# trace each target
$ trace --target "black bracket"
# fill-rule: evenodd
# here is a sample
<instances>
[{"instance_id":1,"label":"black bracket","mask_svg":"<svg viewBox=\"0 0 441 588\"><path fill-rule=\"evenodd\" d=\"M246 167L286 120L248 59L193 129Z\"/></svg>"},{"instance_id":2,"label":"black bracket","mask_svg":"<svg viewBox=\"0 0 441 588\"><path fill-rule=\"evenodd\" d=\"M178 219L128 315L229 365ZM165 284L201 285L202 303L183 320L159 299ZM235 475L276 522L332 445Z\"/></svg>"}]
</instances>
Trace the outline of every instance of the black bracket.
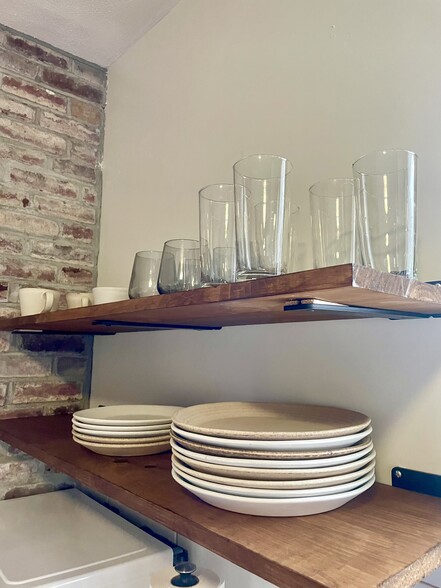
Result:
<instances>
[{"instance_id":1,"label":"black bracket","mask_svg":"<svg viewBox=\"0 0 441 588\"><path fill-rule=\"evenodd\" d=\"M392 486L429 495L441 498L441 475L432 474L399 467L392 468L391 472Z\"/></svg>"},{"instance_id":2,"label":"black bracket","mask_svg":"<svg viewBox=\"0 0 441 588\"><path fill-rule=\"evenodd\" d=\"M162 329L167 330L174 330L178 329L203 331L212 330L221 330L222 327L218 326L204 326L182 325L155 323L144 323L138 322L120 321L109 319L100 319L92 322L93 325L110 327L115 326L124 326L142 331L143 330L158 330ZM96 335L101 333L95 333Z\"/></svg>"},{"instance_id":3,"label":"black bracket","mask_svg":"<svg viewBox=\"0 0 441 588\"><path fill-rule=\"evenodd\" d=\"M313 299L298 299L291 302L284 306L284 311L302 311L319 312L330 317L335 316L335 318L344 315L348 318L386 318L392 320L396 320L418 318L436 318L441 317L441 314L423 314L414 312L394 310L388 310L366 307L353 306L327 302Z\"/></svg>"}]
</instances>

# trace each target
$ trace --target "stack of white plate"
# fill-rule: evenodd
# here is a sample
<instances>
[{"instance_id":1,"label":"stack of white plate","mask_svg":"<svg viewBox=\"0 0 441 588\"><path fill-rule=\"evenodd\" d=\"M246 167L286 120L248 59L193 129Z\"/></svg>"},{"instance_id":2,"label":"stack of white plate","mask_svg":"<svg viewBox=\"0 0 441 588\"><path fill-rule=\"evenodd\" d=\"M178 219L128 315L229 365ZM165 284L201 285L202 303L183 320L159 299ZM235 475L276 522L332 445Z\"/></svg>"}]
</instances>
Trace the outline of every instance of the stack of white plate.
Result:
<instances>
[{"instance_id":1,"label":"stack of white plate","mask_svg":"<svg viewBox=\"0 0 441 588\"><path fill-rule=\"evenodd\" d=\"M93 408L79 411L74 414L72 420L72 432L74 441L98 454L114 456L134 456L155 454L167 451L170 447L170 429L172 417L180 408L175 406L147 405L123 405L121 406L110 406Z\"/></svg>"},{"instance_id":2,"label":"stack of white plate","mask_svg":"<svg viewBox=\"0 0 441 588\"><path fill-rule=\"evenodd\" d=\"M198 405L183 409L174 415L172 426L172 475L176 482L209 504L235 512L264 516L299 516L321 513L340 507L372 486L375 480L375 453L370 435L372 431L370 418L360 413L344 409L311 405L229 402Z\"/></svg>"}]
</instances>

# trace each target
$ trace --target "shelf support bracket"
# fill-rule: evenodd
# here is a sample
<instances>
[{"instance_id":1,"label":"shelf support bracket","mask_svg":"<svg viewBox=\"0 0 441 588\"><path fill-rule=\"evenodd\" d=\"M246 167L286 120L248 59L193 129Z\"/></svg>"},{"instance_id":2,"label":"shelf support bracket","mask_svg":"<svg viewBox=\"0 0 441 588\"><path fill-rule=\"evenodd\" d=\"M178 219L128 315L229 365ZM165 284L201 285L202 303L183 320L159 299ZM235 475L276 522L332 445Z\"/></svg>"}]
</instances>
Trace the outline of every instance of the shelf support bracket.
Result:
<instances>
[{"instance_id":1,"label":"shelf support bracket","mask_svg":"<svg viewBox=\"0 0 441 588\"><path fill-rule=\"evenodd\" d=\"M396 466L391 471L392 486L441 498L441 475L432 474L404 468Z\"/></svg>"},{"instance_id":2,"label":"shelf support bracket","mask_svg":"<svg viewBox=\"0 0 441 588\"><path fill-rule=\"evenodd\" d=\"M379 309L375 308L345 305L313 299L294 299L284 306L284 311L303 311L316 312L331 318L334 316L336 319L344 315L348 318L386 318L392 320L412 319L423 318L440 318L441 314L425 314L407 311Z\"/></svg>"},{"instance_id":3,"label":"shelf support bracket","mask_svg":"<svg viewBox=\"0 0 441 588\"><path fill-rule=\"evenodd\" d=\"M93 321L92 325L111 327L115 326L126 327L142 331L143 330L174 330L178 329L185 330L211 331L212 330L221 330L222 327L218 326L202 326L184 325L180 325L161 323L147 323L139 322L121 321L110 319L101 319Z\"/></svg>"}]
</instances>

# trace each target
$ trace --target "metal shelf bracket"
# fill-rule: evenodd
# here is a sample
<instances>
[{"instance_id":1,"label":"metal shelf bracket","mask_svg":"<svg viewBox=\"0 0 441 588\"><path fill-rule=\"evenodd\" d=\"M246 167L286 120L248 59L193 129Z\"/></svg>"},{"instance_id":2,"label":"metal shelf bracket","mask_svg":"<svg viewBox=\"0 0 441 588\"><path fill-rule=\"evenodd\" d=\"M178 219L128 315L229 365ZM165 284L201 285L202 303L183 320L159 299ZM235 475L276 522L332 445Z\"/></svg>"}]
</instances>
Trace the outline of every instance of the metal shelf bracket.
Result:
<instances>
[{"instance_id":1,"label":"metal shelf bracket","mask_svg":"<svg viewBox=\"0 0 441 588\"><path fill-rule=\"evenodd\" d=\"M397 466L391 469L391 476L392 486L441 498L441 475L439 475L413 470Z\"/></svg>"}]
</instances>

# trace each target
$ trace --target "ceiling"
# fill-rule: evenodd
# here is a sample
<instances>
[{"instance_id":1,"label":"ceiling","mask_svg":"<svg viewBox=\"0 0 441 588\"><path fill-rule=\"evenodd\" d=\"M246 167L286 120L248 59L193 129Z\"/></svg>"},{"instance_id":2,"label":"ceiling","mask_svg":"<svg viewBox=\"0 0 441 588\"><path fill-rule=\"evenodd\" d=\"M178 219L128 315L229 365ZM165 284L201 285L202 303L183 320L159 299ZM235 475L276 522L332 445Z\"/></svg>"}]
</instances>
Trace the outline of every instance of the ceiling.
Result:
<instances>
[{"instance_id":1,"label":"ceiling","mask_svg":"<svg viewBox=\"0 0 441 588\"><path fill-rule=\"evenodd\" d=\"M105 67L111 64L120 56L138 39L157 24L180 0L0 0L0 23L87 60Z\"/></svg>"}]
</instances>

